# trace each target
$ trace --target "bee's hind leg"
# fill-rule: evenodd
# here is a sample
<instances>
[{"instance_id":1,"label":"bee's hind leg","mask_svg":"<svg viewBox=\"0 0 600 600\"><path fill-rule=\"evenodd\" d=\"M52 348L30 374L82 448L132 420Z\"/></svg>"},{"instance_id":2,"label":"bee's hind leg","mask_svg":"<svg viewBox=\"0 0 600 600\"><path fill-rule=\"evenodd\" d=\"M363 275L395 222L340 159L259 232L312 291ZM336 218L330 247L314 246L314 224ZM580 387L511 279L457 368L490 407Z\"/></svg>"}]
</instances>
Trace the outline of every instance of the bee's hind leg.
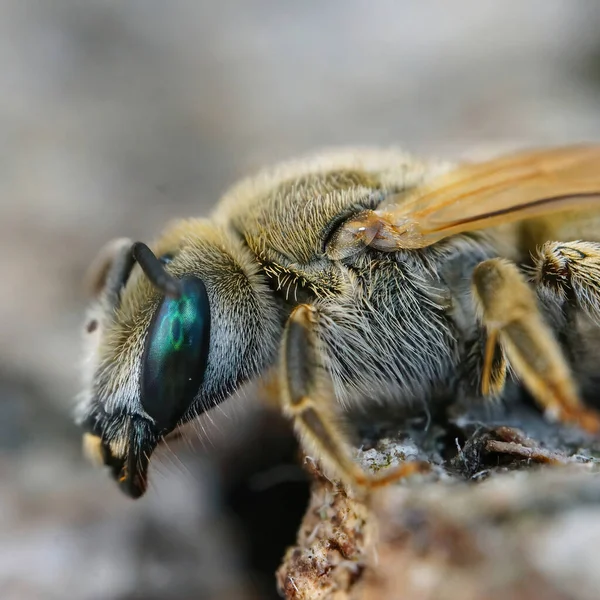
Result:
<instances>
[{"instance_id":1,"label":"bee's hind leg","mask_svg":"<svg viewBox=\"0 0 600 600\"><path fill-rule=\"evenodd\" d=\"M543 246L535 259L535 280L540 298L547 303L556 306L563 314L568 312L569 307L578 307L600 327L600 243L579 241L570 242L548 242Z\"/></svg>"},{"instance_id":2,"label":"bee's hind leg","mask_svg":"<svg viewBox=\"0 0 600 600\"><path fill-rule=\"evenodd\" d=\"M497 258L484 261L474 269L472 282L474 296L481 320L487 330L489 343L487 355L492 356L493 344L499 344L510 365L532 395L548 414L564 422L575 424L590 432L600 432L600 416L584 406L580 399L569 367L554 334L544 320L538 308L535 294L515 264L503 259Z\"/></svg>"},{"instance_id":3,"label":"bee's hind leg","mask_svg":"<svg viewBox=\"0 0 600 600\"><path fill-rule=\"evenodd\" d=\"M375 488L428 469L428 464L416 461L406 462L377 476L366 473L351 457L351 447L338 414L330 382L321 361L315 327L317 312L310 305L299 305L291 314L285 328L281 352L280 375L280 388L282 407L285 414L292 419L304 450L308 455L315 453L325 469L326 474L358 488Z\"/></svg>"}]
</instances>

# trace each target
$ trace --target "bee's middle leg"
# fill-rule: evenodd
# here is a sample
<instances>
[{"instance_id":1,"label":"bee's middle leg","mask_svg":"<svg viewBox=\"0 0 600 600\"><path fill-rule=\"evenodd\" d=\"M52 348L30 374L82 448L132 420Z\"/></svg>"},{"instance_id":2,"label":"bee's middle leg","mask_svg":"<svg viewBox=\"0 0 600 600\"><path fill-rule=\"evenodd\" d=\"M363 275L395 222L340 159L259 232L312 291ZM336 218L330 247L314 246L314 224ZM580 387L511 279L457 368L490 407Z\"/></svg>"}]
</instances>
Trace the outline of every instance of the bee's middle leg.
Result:
<instances>
[{"instance_id":1,"label":"bee's middle leg","mask_svg":"<svg viewBox=\"0 0 600 600\"><path fill-rule=\"evenodd\" d=\"M366 473L351 457L351 446L337 412L328 376L321 360L315 326L317 315L315 309L308 305L299 305L292 313L286 325L282 344L280 370L280 388L282 407L285 414L292 419L304 450L309 455L314 452L322 462L326 472L336 478L360 488L375 488L428 469L428 464L416 461L406 462L377 476Z\"/></svg>"},{"instance_id":2,"label":"bee's middle leg","mask_svg":"<svg viewBox=\"0 0 600 600\"><path fill-rule=\"evenodd\" d=\"M495 344L499 344L510 365L536 400L548 413L561 421L576 424L587 431L596 432L600 430L600 416L585 407L579 397L575 383L558 341L540 313L535 294L517 267L507 260L497 258L484 261L475 268L472 281L475 300L480 313L480 318L488 333L488 350L486 354L486 367L492 357Z\"/></svg>"}]
</instances>

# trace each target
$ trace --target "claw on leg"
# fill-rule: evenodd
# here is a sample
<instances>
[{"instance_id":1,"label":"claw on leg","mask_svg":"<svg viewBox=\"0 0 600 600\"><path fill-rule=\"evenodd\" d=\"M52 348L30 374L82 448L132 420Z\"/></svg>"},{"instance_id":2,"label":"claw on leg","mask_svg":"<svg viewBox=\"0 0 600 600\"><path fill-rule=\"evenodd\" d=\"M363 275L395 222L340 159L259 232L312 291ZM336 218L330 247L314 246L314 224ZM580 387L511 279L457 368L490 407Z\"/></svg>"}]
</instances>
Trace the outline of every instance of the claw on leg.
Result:
<instances>
[{"instance_id":1,"label":"claw on leg","mask_svg":"<svg viewBox=\"0 0 600 600\"><path fill-rule=\"evenodd\" d=\"M326 471L352 485L362 488L372 489L429 469L429 464L422 462L407 462L376 476L366 473L352 458L350 445L340 418L337 413L330 384L320 359L317 337L314 331L316 316L314 309L307 305L300 305L294 310L287 323L283 340L280 370L280 385L283 411L292 420L303 445L308 453L315 452L324 464Z\"/></svg>"}]
</instances>

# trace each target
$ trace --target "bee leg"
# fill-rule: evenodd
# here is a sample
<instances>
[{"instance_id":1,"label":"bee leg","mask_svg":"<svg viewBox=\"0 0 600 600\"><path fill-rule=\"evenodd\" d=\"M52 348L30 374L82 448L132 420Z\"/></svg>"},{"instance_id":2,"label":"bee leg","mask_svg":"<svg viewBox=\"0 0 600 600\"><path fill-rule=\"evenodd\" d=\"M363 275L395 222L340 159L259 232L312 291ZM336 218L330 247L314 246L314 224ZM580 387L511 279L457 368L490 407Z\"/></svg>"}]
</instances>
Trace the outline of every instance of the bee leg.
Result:
<instances>
[{"instance_id":1,"label":"bee leg","mask_svg":"<svg viewBox=\"0 0 600 600\"><path fill-rule=\"evenodd\" d=\"M491 330L487 335L484 354L484 359L481 380L481 391L484 396L489 397L493 397L499 395L505 384L507 369L506 359L503 351L498 341L498 334L497 330Z\"/></svg>"},{"instance_id":2,"label":"bee leg","mask_svg":"<svg viewBox=\"0 0 600 600\"><path fill-rule=\"evenodd\" d=\"M579 306L596 324L600 325L600 244L592 242L574 241L565 243L559 242L547 242L541 249L535 261L535 280L540 297L547 302L557 304L559 309L564 312L569 306Z\"/></svg>"},{"instance_id":3,"label":"bee leg","mask_svg":"<svg viewBox=\"0 0 600 600\"><path fill-rule=\"evenodd\" d=\"M569 368L558 343L539 311L534 293L523 276L514 264L504 259L497 258L484 261L474 269L472 283L475 301L480 313L481 320L488 332L489 339L496 339L509 363L529 391L548 414L564 422L576 424L586 431L595 432L600 431L600 417L582 404Z\"/></svg>"},{"instance_id":4,"label":"bee leg","mask_svg":"<svg viewBox=\"0 0 600 600\"><path fill-rule=\"evenodd\" d=\"M314 328L317 316L315 310L307 305L299 305L292 313L286 325L283 338L280 369L280 389L283 413L293 420L296 431L307 454L316 453L321 460L327 473L351 485L361 488L375 488L428 469L429 464L415 461L404 463L377 476L366 473L351 457L351 447L337 413L332 391L327 387L329 382L319 357L318 343Z\"/></svg>"},{"instance_id":5,"label":"bee leg","mask_svg":"<svg viewBox=\"0 0 600 600\"><path fill-rule=\"evenodd\" d=\"M504 390L507 372L507 362L501 347L496 341L490 339L484 327L478 327L472 338L468 339L465 343L465 351L460 366L459 378L462 396L469 398L483 397L487 399L499 398Z\"/></svg>"}]
</instances>

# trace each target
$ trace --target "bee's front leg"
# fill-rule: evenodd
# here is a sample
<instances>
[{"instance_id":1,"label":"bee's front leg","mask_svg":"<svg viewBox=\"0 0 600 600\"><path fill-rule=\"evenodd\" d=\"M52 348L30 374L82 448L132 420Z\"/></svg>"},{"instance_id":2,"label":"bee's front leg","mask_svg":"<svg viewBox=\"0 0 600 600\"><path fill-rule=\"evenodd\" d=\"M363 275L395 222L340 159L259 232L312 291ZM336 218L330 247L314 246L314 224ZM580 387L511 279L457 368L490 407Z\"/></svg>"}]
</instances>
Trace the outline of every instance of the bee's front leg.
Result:
<instances>
[{"instance_id":1,"label":"bee's front leg","mask_svg":"<svg viewBox=\"0 0 600 600\"><path fill-rule=\"evenodd\" d=\"M352 486L368 489L385 485L391 482L428 469L429 464L415 461L407 462L376 476L366 473L351 457L351 445L346 436L335 402L329 378L320 359L320 350L314 326L318 317L316 310L308 305L299 305L292 313L286 325L281 349L280 384L282 407L285 414L292 419L304 450L308 455L313 454L321 461L327 474Z\"/></svg>"},{"instance_id":2,"label":"bee's front leg","mask_svg":"<svg viewBox=\"0 0 600 600\"><path fill-rule=\"evenodd\" d=\"M579 397L571 372L560 347L551 330L544 320L537 306L536 296L517 267L507 260L497 258L484 261L475 268L472 281L474 296L481 320L488 333L488 343L486 357L493 357L496 343L500 345L509 363L533 396L548 413L561 421L573 423L590 432L600 432L600 417L594 412L585 408Z\"/></svg>"}]
</instances>

